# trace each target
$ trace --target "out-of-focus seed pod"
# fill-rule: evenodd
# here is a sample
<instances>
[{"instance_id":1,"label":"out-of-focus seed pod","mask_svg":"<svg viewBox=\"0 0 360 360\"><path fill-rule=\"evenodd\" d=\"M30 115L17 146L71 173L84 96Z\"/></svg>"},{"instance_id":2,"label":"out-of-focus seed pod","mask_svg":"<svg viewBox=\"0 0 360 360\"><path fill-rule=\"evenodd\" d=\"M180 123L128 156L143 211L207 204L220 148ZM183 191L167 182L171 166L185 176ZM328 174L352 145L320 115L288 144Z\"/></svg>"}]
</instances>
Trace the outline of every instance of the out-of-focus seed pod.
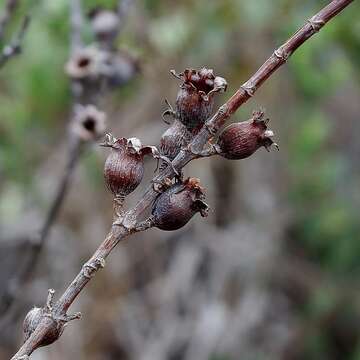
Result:
<instances>
[{"instance_id":1,"label":"out-of-focus seed pod","mask_svg":"<svg viewBox=\"0 0 360 360\"><path fill-rule=\"evenodd\" d=\"M24 341L26 341L35 330L44 316L46 316L45 310L43 308L35 307L29 311L25 318L23 323ZM39 346L46 346L51 344L57 340L61 335L64 329L64 325L60 322L55 322L53 327L49 330L43 338Z\"/></svg>"},{"instance_id":2,"label":"out-of-focus seed pod","mask_svg":"<svg viewBox=\"0 0 360 360\"><path fill-rule=\"evenodd\" d=\"M119 50L113 53L109 57L107 61L106 72L106 76L108 80L108 84L113 87L117 87L122 85L126 83L134 77L140 71L140 67L138 59L128 52L124 50Z\"/></svg>"},{"instance_id":3,"label":"out-of-focus seed pod","mask_svg":"<svg viewBox=\"0 0 360 360\"><path fill-rule=\"evenodd\" d=\"M176 112L179 119L187 128L191 133L196 133L200 130L204 123L210 116L212 112L214 103L214 95L217 93L226 91L227 83L224 78L215 76L213 70L211 69L202 68L201 70L187 69L183 72L177 75L172 69L171 73L176 77L183 81L177 96L176 105Z\"/></svg>"},{"instance_id":4,"label":"out-of-focus seed pod","mask_svg":"<svg viewBox=\"0 0 360 360\"><path fill-rule=\"evenodd\" d=\"M179 229L188 223L193 216L198 212L204 217L208 215L208 208L207 204L203 202L204 197L204 189L201 187L199 179L194 178L190 178L179 184L174 184L157 198L153 206L152 212L153 222L154 226L162 230L170 231Z\"/></svg>"},{"instance_id":5,"label":"out-of-focus seed pod","mask_svg":"<svg viewBox=\"0 0 360 360\"><path fill-rule=\"evenodd\" d=\"M273 144L277 149L278 148L277 144L273 142L272 138L274 135L273 131L268 129L267 126L269 119L264 119L264 111L253 112L252 119L242 122L232 124L225 128L219 137L217 144L217 150L221 156L230 159L243 159L250 156L261 147L265 147L268 152Z\"/></svg>"},{"instance_id":6,"label":"out-of-focus seed pod","mask_svg":"<svg viewBox=\"0 0 360 360\"><path fill-rule=\"evenodd\" d=\"M82 49L73 54L68 61L65 66L65 70L68 76L74 80L95 79L102 75L105 69L106 71L106 64L110 55L108 52L101 50L94 46L90 46Z\"/></svg>"},{"instance_id":7,"label":"out-of-focus seed pod","mask_svg":"<svg viewBox=\"0 0 360 360\"><path fill-rule=\"evenodd\" d=\"M186 126L182 124L179 120L175 119L173 123L164 133L161 138L160 143L159 149L161 154L165 156L170 160L173 160L177 155L181 149L183 147L187 145L191 139L192 135L186 127Z\"/></svg>"},{"instance_id":8,"label":"out-of-focus seed pod","mask_svg":"<svg viewBox=\"0 0 360 360\"><path fill-rule=\"evenodd\" d=\"M105 162L104 173L105 181L110 191L117 197L125 197L134 191L141 182L144 174L144 162L143 158L147 154L157 155L157 149L152 146L147 146L143 147L139 139L135 138L121 138L110 142L112 143L103 144L103 146L107 146L112 148L110 153Z\"/></svg>"},{"instance_id":9,"label":"out-of-focus seed pod","mask_svg":"<svg viewBox=\"0 0 360 360\"><path fill-rule=\"evenodd\" d=\"M72 122L71 131L80 139L85 142L89 141L93 141L99 138L104 135L106 128L106 115L104 112L100 111L93 105L76 105L74 117Z\"/></svg>"},{"instance_id":10,"label":"out-of-focus seed pod","mask_svg":"<svg viewBox=\"0 0 360 360\"><path fill-rule=\"evenodd\" d=\"M99 7L97 7L89 12L88 16L89 16L92 29L97 40L102 43L107 43L110 47L115 40L118 34L120 23L120 19L118 15L115 11L110 10Z\"/></svg>"}]
</instances>

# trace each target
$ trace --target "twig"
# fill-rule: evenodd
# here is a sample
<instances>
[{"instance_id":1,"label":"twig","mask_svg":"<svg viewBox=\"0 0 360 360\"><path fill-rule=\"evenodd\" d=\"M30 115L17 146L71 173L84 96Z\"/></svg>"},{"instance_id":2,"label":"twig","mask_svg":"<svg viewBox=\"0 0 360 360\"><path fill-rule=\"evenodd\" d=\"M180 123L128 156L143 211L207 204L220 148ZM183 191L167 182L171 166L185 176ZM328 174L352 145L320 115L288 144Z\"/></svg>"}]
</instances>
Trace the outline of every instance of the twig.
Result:
<instances>
[{"instance_id":1,"label":"twig","mask_svg":"<svg viewBox=\"0 0 360 360\"><path fill-rule=\"evenodd\" d=\"M192 141L189 147L181 151L173 162L173 168L179 171L189 162L196 157L191 150L195 149L199 153L207 142L211 139L230 116L253 95L258 88L288 59L297 48L318 31L324 25L352 2L354 0L334 0L313 17L286 42L276 50L273 54L260 68L216 113L206 124L196 137ZM124 214L124 219L122 225L113 225L110 232L91 258L84 266L53 307L54 318L65 316L69 308L81 291L101 267L105 266L105 260L117 244L126 237L136 231L137 220L152 203L158 195L151 185L135 207ZM22 346L12 359L15 360L22 356L31 354L39 345L44 338L57 324L47 318L43 318L36 329ZM160 183L167 178L174 178L174 172L172 167L168 167L152 180Z\"/></svg>"},{"instance_id":2,"label":"twig","mask_svg":"<svg viewBox=\"0 0 360 360\"><path fill-rule=\"evenodd\" d=\"M83 17L81 0L71 0L70 3L70 11L71 33L71 48L72 54L83 47L82 34L83 22Z\"/></svg>"},{"instance_id":3,"label":"twig","mask_svg":"<svg viewBox=\"0 0 360 360\"><path fill-rule=\"evenodd\" d=\"M0 56L0 68L1 68L13 57L20 54L22 49L22 42L30 23L30 18L28 15L23 18L22 24L18 33L10 44L4 47Z\"/></svg>"},{"instance_id":4,"label":"twig","mask_svg":"<svg viewBox=\"0 0 360 360\"><path fill-rule=\"evenodd\" d=\"M5 6L4 10L1 16L0 17L0 38L2 41L7 26L13 16L14 13L18 5L18 0L7 0Z\"/></svg>"},{"instance_id":5,"label":"twig","mask_svg":"<svg viewBox=\"0 0 360 360\"><path fill-rule=\"evenodd\" d=\"M122 27L123 23L124 25L124 20L127 16L130 10L130 9L134 2L134 0L121 0L118 2L117 11L120 22L118 31L121 31Z\"/></svg>"}]
</instances>

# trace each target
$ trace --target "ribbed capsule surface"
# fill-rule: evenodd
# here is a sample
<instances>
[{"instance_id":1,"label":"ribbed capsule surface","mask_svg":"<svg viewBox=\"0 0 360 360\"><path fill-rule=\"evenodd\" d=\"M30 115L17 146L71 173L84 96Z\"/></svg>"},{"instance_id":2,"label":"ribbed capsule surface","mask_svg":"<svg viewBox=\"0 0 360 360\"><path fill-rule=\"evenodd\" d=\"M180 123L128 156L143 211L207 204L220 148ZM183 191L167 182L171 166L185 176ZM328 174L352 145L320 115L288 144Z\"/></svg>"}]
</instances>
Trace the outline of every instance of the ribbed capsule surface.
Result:
<instances>
[{"instance_id":1,"label":"ribbed capsule surface","mask_svg":"<svg viewBox=\"0 0 360 360\"><path fill-rule=\"evenodd\" d=\"M140 154L128 152L123 146L118 149L116 148L112 149L106 160L104 168L104 176L108 189L115 195L121 195L126 196L135 190L142 180L144 172L144 167L143 158Z\"/></svg>"},{"instance_id":2,"label":"ribbed capsule surface","mask_svg":"<svg viewBox=\"0 0 360 360\"><path fill-rule=\"evenodd\" d=\"M188 144L192 137L191 133L188 130L179 120L175 120L171 126L165 131L161 138L160 143L159 149L161 154L167 157L171 160L175 158L181 149Z\"/></svg>"},{"instance_id":3,"label":"ribbed capsule surface","mask_svg":"<svg viewBox=\"0 0 360 360\"><path fill-rule=\"evenodd\" d=\"M214 104L214 96L216 93L226 91L227 83L224 78L215 76L212 69L203 68L199 71L192 69L187 69L181 74L172 73L177 77L183 81L178 92L176 102L176 111L178 119L185 125L190 132L196 133L200 130L204 123L210 116L212 112Z\"/></svg>"},{"instance_id":4,"label":"ribbed capsule surface","mask_svg":"<svg viewBox=\"0 0 360 360\"><path fill-rule=\"evenodd\" d=\"M202 196L197 189L192 187L192 185L188 186L188 184L175 184L159 196L155 202L152 211L155 226L162 230L170 231L179 229L188 223L193 216L199 211L203 217L207 215L207 205L201 200Z\"/></svg>"},{"instance_id":5,"label":"ribbed capsule surface","mask_svg":"<svg viewBox=\"0 0 360 360\"><path fill-rule=\"evenodd\" d=\"M214 102L214 98L205 99L202 94L195 89L190 86L184 85L179 91L177 97L176 103L176 107L178 114L180 120L190 131L195 132L200 129L206 120L211 115L213 108Z\"/></svg>"},{"instance_id":6,"label":"ribbed capsule surface","mask_svg":"<svg viewBox=\"0 0 360 360\"><path fill-rule=\"evenodd\" d=\"M224 157L230 159L243 159L249 157L258 149L263 146L268 150L273 143L271 138L274 134L271 130L267 130L266 124L268 120L249 119L251 120L232 124L225 128L218 138L219 153Z\"/></svg>"}]
</instances>

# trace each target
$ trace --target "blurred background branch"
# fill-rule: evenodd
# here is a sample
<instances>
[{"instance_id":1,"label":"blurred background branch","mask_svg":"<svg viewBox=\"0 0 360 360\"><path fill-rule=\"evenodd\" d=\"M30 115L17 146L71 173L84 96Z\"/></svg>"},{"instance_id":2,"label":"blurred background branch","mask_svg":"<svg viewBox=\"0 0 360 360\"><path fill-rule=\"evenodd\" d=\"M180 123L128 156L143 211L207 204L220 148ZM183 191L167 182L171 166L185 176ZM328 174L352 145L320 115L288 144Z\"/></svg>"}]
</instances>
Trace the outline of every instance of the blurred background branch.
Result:
<instances>
[{"instance_id":1,"label":"blurred background branch","mask_svg":"<svg viewBox=\"0 0 360 360\"><path fill-rule=\"evenodd\" d=\"M80 82L76 79L72 79L73 99L73 108L68 125L68 136L66 152L67 160L48 210L44 217L43 223L39 230L32 234L27 234L21 235L21 239L20 246L24 248L24 260L15 268L12 276L10 277L5 285L0 298L0 333L6 331L9 325L18 314L19 309L16 305L16 301L22 294L22 290L24 283L30 280L35 270L41 253L50 234L51 227L54 225L64 202L67 193L71 184L71 179L83 152L91 143L103 135L105 130L105 115L97 111L94 106L98 105L100 98L95 93L100 91L102 96L104 95L103 78L96 79L97 85L92 87L91 91L82 96L83 88L86 84ZM71 51L70 58L76 57L78 53L84 48L82 39L83 23L83 12L81 1L70 1L70 18L71 28L70 37ZM19 35L17 43L12 45L19 47L22 36ZM24 245L23 239L27 239ZM25 26L22 32L26 30ZM81 106L81 102L85 107ZM88 104L92 104L91 108ZM97 100L95 104L94 99Z\"/></svg>"}]
</instances>

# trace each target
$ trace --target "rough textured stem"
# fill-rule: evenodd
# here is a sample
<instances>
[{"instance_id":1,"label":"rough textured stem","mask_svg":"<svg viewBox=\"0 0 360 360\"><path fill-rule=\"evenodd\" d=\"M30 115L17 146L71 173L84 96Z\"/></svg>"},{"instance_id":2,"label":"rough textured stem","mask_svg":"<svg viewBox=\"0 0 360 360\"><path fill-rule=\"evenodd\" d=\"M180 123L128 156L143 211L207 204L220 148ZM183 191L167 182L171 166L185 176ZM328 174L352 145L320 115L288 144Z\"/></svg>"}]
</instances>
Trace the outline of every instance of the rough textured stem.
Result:
<instances>
[{"instance_id":1,"label":"rough textured stem","mask_svg":"<svg viewBox=\"0 0 360 360\"><path fill-rule=\"evenodd\" d=\"M12 58L21 53L22 42L30 23L30 18L29 16L25 16L23 20L19 31L12 42L4 47L1 54L0 55L0 68L1 68Z\"/></svg>"},{"instance_id":2,"label":"rough textured stem","mask_svg":"<svg viewBox=\"0 0 360 360\"><path fill-rule=\"evenodd\" d=\"M168 177L172 178L174 174L173 168L180 170L190 161L198 156L192 153L191 149L201 151L210 138L222 127L227 119L243 104L254 95L255 91L280 67L297 48L318 31L325 24L354 0L334 0L313 17L286 42L276 50L273 54L247 82L243 84L240 88L216 113L212 118L207 121L204 127L192 141L189 147L181 151L173 162L173 167L168 167L152 181L162 181ZM135 231L136 221L153 202L157 195L151 185L134 208L125 213L123 226L113 226L109 234L90 259L85 265L54 306L55 310L58 314L65 314L78 295L95 274L114 247L124 238ZM35 331L23 345L13 358L13 360L25 355L29 355L36 349L44 329L51 329L52 324L44 318L40 323Z\"/></svg>"}]
</instances>

